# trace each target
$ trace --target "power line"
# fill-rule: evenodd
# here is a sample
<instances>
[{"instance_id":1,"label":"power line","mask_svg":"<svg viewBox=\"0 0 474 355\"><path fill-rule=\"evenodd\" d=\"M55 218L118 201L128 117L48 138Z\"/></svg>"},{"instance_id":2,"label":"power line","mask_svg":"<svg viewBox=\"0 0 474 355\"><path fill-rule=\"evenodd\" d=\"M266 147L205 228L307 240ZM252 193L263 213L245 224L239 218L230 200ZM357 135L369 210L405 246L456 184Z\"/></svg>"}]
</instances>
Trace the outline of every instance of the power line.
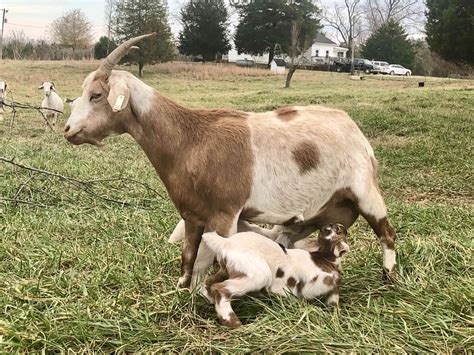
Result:
<instances>
[{"instance_id":1,"label":"power line","mask_svg":"<svg viewBox=\"0 0 474 355\"><path fill-rule=\"evenodd\" d=\"M39 28L43 29L48 27L45 26L38 26L30 25L20 24L9 22L8 21L8 25L18 26L21 27L35 28Z\"/></svg>"}]
</instances>

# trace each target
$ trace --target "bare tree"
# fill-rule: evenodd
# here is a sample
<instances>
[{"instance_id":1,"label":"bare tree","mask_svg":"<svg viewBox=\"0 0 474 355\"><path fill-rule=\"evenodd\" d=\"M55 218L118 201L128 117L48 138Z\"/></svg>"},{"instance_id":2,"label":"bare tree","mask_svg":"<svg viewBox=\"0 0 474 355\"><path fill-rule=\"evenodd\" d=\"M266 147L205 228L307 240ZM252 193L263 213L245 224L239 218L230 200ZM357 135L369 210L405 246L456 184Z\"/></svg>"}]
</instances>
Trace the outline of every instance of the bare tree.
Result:
<instances>
[{"instance_id":1,"label":"bare tree","mask_svg":"<svg viewBox=\"0 0 474 355\"><path fill-rule=\"evenodd\" d=\"M52 23L52 38L62 46L72 48L73 53L73 57L77 48L86 48L90 46L90 41L92 37L91 28L92 26L86 17L80 9L74 9L66 13Z\"/></svg>"},{"instance_id":2,"label":"bare tree","mask_svg":"<svg viewBox=\"0 0 474 355\"><path fill-rule=\"evenodd\" d=\"M290 88L291 80L300 62L304 56L304 53L308 50L312 43L312 37L308 36L300 41L301 33L301 25L297 21L293 21L291 29L291 45L289 49L290 62L289 71L286 78L285 88Z\"/></svg>"},{"instance_id":3,"label":"bare tree","mask_svg":"<svg viewBox=\"0 0 474 355\"><path fill-rule=\"evenodd\" d=\"M375 31L390 20L403 24L406 27L411 27L419 30L423 27L424 5L422 0L366 0L364 7L367 23L371 32Z\"/></svg>"},{"instance_id":4,"label":"bare tree","mask_svg":"<svg viewBox=\"0 0 474 355\"><path fill-rule=\"evenodd\" d=\"M11 51L14 60L19 60L23 59L26 46L30 43L32 48L32 46L28 39L25 34L24 30L11 30L6 45L6 49Z\"/></svg>"},{"instance_id":5,"label":"bare tree","mask_svg":"<svg viewBox=\"0 0 474 355\"><path fill-rule=\"evenodd\" d=\"M362 6L362 0L344 0L344 4L340 5L336 3L332 8L324 8L323 21L326 25L335 29L343 43L349 48L347 55L349 56L352 54L353 42L359 38L364 33L363 20L364 13Z\"/></svg>"},{"instance_id":6,"label":"bare tree","mask_svg":"<svg viewBox=\"0 0 474 355\"><path fill-rule=\"evenodd\" d=\"M107 46L107 52L106 50L107 55L109 54L110 50L110 43L112 39L114 23L115 14L118 0L105 0L105 19L107 30L107 35L108 39Z\"/></svg>"}]
</instances>

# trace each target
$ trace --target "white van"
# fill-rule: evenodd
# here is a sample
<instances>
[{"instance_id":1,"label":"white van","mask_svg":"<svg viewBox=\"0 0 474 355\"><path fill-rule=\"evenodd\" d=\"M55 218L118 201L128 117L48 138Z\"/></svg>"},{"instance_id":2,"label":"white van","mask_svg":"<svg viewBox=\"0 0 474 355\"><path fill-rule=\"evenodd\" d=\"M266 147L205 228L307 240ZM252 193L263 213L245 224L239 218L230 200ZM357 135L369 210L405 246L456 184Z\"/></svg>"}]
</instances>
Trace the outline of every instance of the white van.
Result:
<instances>
[{"instance_id":1,"label":"white van","mask_svg":"<svg viewBox=\"0 0 474 355\"><path fill-rule=\"evenodd\" d=\"M389 65L389 63L384 61L372 61L372 63L374 67L372 72L375 73L384 73L384 69L386 69Z\"/></svg>"}]
</instances>

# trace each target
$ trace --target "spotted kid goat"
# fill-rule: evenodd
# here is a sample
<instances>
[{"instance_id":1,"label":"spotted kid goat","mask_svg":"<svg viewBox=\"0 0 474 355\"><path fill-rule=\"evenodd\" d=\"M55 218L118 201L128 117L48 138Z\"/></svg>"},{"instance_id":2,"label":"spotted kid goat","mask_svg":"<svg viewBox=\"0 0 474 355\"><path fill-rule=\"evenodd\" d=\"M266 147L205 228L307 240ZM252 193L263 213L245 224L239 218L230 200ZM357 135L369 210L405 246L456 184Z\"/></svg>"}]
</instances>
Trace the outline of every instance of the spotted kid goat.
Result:
<instances>
[{"instance_id":1,"label":"spotted kid goat","mask_svg":"<svg viewBox=\"0 0 474 355\"><path fill-rule=\"evenodd\" d=\"M203 241L216 255L220 268L216 273L207 278L205 285L201 288L201 292L210 302L214 304L220 320L225 326L236 327L241 324L231 306L231 298L240 297L252 292L264 291L284 296L290 293L298 297L309 299L325 296L328 305L339 305L339 289L341 278L340 262L342 257L349 249L347 243L347 232L344 226L337 224L328 224L321 229L317 242L314 246L316 250L288 249L259 234L252 232L241 232L225 239L214 232L203 234Z\"/></svg>"},{"instance_id":2,"label":"spotted kid goat","mask_svg":"<svg viewBox=\"0 0 474 355\"><path fill-rule=\"evenodd\" d=\"M345 111L321 106L288 107L269 112L256 113L225 109L188 109L163 96L128 72L113 70L114 66L138 41L154 35L150 34L130 39L119 46L84 80L82 96L77 99L64 129L64 136L70 143L102 145L103 139L113 134L129 133L143 149L165 186L185 225L185 240L182 252L180 287L188 287L207 270L214 257L209 251L196 260L203 231L216 231L219 235L228 236L236 233L239 220L278 225L288 235L306 235L329 223L340 223L349 229L360 214L367 220L382 244L384 269L389 275L395 270L395 233L388 220L386 207L379 190L377 179L377 164L372 147L358 127Z\"/></svg>"}]
</instances>

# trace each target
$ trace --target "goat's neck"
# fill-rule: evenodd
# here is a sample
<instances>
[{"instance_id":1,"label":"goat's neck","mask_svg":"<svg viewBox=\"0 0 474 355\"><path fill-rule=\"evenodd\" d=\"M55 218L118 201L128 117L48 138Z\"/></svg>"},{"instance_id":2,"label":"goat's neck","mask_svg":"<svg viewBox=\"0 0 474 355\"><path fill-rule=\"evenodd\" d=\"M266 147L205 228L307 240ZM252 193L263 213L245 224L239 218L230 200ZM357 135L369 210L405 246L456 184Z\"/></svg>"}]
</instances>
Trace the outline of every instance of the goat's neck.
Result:
<instances>
[{"instance_id":1,"label":"goat's neck","mask_svg":"<svg viewBox=\"0 0 474 355\"><path fill-rule=\"evenodd\" d=\"M184 152L185 147L192 143L199 134L203 126L205 118L197 117L195 111L187 109L162 96L159 92L154 92L153 97L153 104L149 112L142 112L136 109L132 103L126 131L138 142L152 163L163 182L167 184L169 176L172 172L179 158Z\"/></svg>"}]
</instances>

